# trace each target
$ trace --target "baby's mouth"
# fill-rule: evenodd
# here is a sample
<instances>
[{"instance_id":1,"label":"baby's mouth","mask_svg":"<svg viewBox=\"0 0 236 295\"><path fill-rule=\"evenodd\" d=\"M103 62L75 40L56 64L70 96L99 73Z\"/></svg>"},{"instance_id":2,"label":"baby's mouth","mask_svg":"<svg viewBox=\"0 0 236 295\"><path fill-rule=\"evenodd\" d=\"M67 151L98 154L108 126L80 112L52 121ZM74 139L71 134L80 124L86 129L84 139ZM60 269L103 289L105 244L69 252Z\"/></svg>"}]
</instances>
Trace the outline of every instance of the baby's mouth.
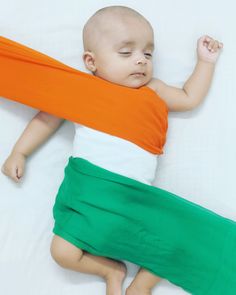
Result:
<instances>
[{"instance_id":1,"label":"baby's mouth","mask_svg":"<svg viewBox=\"0 0 236 295\"><path fill-rule=\"evenodd\" d=\"M145 73L141 72L134 72L136 73L132 73L131 75L137 77L141 77L145 76Z\"/></svg>"}]
</instances>

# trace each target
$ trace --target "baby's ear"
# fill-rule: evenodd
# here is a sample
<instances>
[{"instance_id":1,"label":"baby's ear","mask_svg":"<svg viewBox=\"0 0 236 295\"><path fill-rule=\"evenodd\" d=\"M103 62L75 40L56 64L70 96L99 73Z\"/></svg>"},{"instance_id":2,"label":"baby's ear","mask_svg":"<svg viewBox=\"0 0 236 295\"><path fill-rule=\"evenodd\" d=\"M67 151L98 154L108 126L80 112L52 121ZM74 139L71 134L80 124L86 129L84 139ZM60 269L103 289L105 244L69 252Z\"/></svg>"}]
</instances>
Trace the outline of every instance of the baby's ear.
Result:
<instances>
[{"instance_id":1,"label":"baby's ear","mask_svg":"<svg viewBox=\"0 0 236 295\"><path fill-rule=\"evenodd\" d=\"M96 70L95 62L95 58L94 53L89 51L85 51L83 54L83 60L86 67L86 68L92 72L95 72Z\"/></svg>"}]
</instances>

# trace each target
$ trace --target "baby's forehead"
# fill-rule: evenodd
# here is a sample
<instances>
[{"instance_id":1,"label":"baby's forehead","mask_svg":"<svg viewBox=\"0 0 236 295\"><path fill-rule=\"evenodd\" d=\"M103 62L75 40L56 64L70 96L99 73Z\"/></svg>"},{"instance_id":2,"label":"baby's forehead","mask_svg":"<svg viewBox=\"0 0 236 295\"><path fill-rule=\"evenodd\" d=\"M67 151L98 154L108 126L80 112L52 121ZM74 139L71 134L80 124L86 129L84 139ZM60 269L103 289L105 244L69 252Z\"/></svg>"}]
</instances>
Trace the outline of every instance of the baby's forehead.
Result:
<instances>
[{"instance_id":1,"label":"baby's forehead","mask_svg":"<svg viewBox=\"0 0 236 295\"><path fill-rule=\"evenodd\" d=\"M136 13L123 11L123 14L118 10L109 9L99 13L93 15L86 24L83 31L83 38L86 48L91 47L98 46L98 44L107 43L107 41L114 46L130 45L135 43L138 39L142 41L147 41L149 47L154 47L153 40L153 30L149 22L141 15Z\"/></svg>"},{"instance_id":2,"label":"baby's forehead","mask_svg":"<svg viewBox=\"0 0 236 295\"><path fill-rule=\"evenodd\" d=\"M118 43L130 43L127 45L132 45L131 43L138 39L141 39L145 41L149 40L151 44L150 39L153 39L153 30L150 24L144 20L138 17L132 16L127 18L117 17L109 21L108 19L100 24L96 28L98 34L105 35L112 40L112 38Z\"/></svg>"},{"instance_id":3,"label":"baby's forehead","mask_svg":"<svg viewBox=\"0 0 236 295\"><path fill-rule=\"evenodd\" d=\"M117 26L113 24L106 32L107 33L103 35L105 43L109 42L111 46L115 49L119 49L123 47L132 47L130 48L137 47L135 46L153 50L154 48L154 37L153 32L150 27L149 27L146 23L144 28L143 24L139 24L133 23L131 24L128 23L120 25ZM102 40L102 35L101 38Z\"/></svg>"},{"instance_id":4,"label":"baby's forehead","mask_svg":"<svg viewBox=\"0 0 236 295\"><path fill-rule=\"evenodd\" d=\"M132 38L130 39L123 39L125 40L115 42L114 45L115 48L124 47L130 47L128 46L132 47L136 45L137 45L137 41ZM146 47L150 49L154 49L154 42L151 40L143 40L143 42L145 46Z\"/></svg>"}]
</instances>

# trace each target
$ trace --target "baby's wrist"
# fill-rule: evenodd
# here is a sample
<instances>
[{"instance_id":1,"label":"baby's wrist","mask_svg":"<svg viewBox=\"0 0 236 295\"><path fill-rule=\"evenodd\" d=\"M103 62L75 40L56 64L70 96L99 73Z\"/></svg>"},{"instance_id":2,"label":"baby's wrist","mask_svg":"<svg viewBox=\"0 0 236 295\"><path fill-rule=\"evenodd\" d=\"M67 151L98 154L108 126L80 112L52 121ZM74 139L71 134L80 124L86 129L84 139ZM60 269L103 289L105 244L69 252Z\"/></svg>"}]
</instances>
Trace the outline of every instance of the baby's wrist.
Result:
<instances>
[{"instance_id":1,"label":"baby's wrist","mask_svg":"<svg viewBox=\"0 0 236 295\"><path fill-rule=\"evenodd\" d=\"M196 61L200 64L212 67L214 67L216 63L216 61L214 61L203 59L199 57L198 56L198 61Z\"/></svg>"},{"instance_id":2,"label":"baby's wrist","mask_svg":"<svg viewBox=\"0 0 236 295\"><path fill-rule=\"evenodd\" d=\"M11 153L11 155L16 156L14 155L19 155L25 157L26 159L27 155L20 151L15 149L13 149Z\"/></svg>"}]
</instances>

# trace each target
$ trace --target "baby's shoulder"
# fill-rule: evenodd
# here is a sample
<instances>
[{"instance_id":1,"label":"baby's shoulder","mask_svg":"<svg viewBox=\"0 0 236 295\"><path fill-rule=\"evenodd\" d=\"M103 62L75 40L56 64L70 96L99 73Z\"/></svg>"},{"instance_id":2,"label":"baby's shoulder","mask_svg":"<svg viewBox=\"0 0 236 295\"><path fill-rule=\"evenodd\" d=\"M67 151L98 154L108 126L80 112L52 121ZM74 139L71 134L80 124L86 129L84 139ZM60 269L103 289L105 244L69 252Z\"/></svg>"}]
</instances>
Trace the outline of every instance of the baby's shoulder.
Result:
<instances>
[{"instance_id":1,"label":"baby's shoulder","mask_svg":"<svg viewBox=\"0 0 236 295\"><path fill-rule=\"evenodd\" d=\"M167 90L168 85L159 79L155 78L153 78L145 85L155 91L156 93L160 95L160 94L166 90Z\"/></svg>"},{"instance_id":2,"label":"baby's shoulder","mask_svg":"<svg viewBox=\"0 0 236 295\"><path fill-rule=\"evenodd\" d=\"M148 87L155 91L155 92L159 94L163 88L166 84L162 81L161 80L156 78L152 78L146 85Z\"/></svg>"}]
</instances>

